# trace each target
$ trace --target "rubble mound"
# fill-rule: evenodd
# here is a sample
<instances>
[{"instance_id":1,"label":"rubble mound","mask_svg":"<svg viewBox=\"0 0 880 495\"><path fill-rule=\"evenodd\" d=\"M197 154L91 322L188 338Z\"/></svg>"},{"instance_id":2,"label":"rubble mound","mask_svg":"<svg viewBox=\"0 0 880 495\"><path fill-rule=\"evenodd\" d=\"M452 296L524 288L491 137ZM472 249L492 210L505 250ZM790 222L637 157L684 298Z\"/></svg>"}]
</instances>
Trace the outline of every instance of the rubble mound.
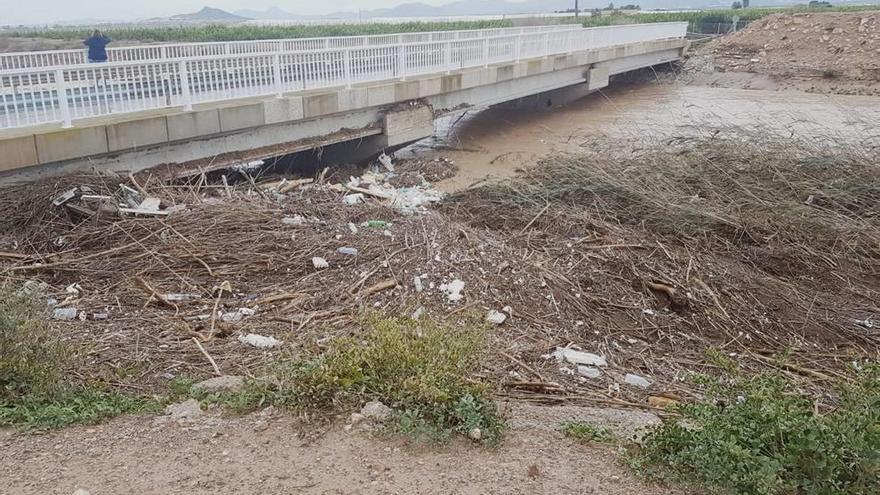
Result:
<instances>
[{"instance_id":1,"label":"rubble mound","mask_svg":"<svg viewBox=\"0 0 880 495\"><path fill-rule=\"evenodd\" d=\"M750 73L767 75L776 81L795 80L819 80L821 88L812 88L839 93L875 94L880 84L880 12L858 12L854 13L811 13L775 14L754 22L739 32L722 37L698 48L685 65L685 72ZM859 89L845 87L857 82Z\"/></svg>"}]
</instances>

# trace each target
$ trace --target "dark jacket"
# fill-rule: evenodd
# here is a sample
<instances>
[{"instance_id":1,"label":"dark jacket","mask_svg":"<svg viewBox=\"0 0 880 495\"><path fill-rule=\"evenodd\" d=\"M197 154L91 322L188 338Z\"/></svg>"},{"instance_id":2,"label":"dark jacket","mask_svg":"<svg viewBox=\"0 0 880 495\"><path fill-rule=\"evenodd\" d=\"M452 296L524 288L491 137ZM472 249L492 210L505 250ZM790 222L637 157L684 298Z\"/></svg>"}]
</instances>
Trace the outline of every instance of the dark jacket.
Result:
<instances>
[{"instance_id":1,"label":"dark jacket","mask_svg":"<svg viewBox=\"0 0 880 495\"><path fill-rule=\"evenodd\" d=\"M103 36L91 36L82 43L88 47L88 59L94 61L106 61L108 58L106 50L106 45L110 43L111 40L107 37L102 35Z\"/></svg>"}]
</instances>

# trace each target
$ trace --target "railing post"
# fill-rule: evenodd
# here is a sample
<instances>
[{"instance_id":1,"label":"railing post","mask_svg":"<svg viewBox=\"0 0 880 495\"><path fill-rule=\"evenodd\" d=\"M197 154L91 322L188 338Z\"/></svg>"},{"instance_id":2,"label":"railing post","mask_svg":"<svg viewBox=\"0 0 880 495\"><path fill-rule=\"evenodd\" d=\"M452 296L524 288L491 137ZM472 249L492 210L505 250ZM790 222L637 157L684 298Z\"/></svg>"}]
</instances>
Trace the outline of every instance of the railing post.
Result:
<instances>
[{"instance_id":1,"label":"railing post","mask_svg":"<svg viewBox=\"0 0 880 495\"><path fill-rule=\"evenodd\" d=\"M451 72L452 68L452 43L453 42L449 41L445 43L444 50L444 64L443 64L446 68L447 73Z\"/></svg>"},{"instance_id":2,"label":"railing post","mask_svg":"<svg viewBox=\"0 0 880 495\"><path fill-rule=\"evenodd\" d=\"M352 85L351 62L351 49L347 49L343 52L344 70L344 77L346 85L346 88L350 89Z\"/></svg>"},{"instance_id":3,"label":"railing post","mask_svg":"<svg viewBox=\"0 0 880 495\"><path fill-rule=\"evenodd\" d=\"M487 38L483 38L483 63L484 67L488 67L489 65L489 39Z\"/></svg>"},{"instance_id":4,"label":"railing post","mask_svg":"<svg viewBox=\"0 0 880 495\"><path fill-rule=\"evenodd\" d=\"M405 52L405 45L400 44L397 46L398 62L398 76L401 80L405 80L406 74L406 69L405 65L406 61Z\"/></svg>"},{"instance_id":5,"label":"railing post","mask_svg":"<svg viewBox=\"0 0 880 495\"><path fill-rule=\"evenodd\" d=\"M280 54L276 52L273 56L273 72L275 91L278 98L283 98L283 88L281 68Z\"/></svg>"},{"instance_id":6,"label":"railing post","mask_svg":"<svg viewBox=\"0 0 880 495\"><path fill-rule=\"evenodd\" d=\"M178 79L182 103L185 111L192 111L192 100L189 83L188 72L185 59L178 62Z\"/></svg>"},{"instance_id":7,"label":"railing post","mask_svg":"<svg viewBox=\"0 0 880 495\"><path fill-rule=\"evenodd\" d=\"M549 37L549 33L545 33L543 37L544 38L543 49L544 55L545 57L549 57L550 53L550 47L549 43L550 41Z\"/></svg>"},{"instance_id":8,"label":"railing post","mask_svg":"<svg viewBox=\"0 0 880 495\"><path fill-rule=\"evenodd\" d=\"M63 69L56 69L55 74L55 80L57 95L58 93L59 108L62 120L62 127L67 128L72 127L72 120L69 103L67 95L67 86L64 77Z\"/></svg>"},{"instance_id":9,"label":"railing post","mask_svg":"<svg viewBox=\"0 0 880 495\"><path fill-rule=\"evenodd\" d=\"M521 49L522 39L522 35L518 35L515 39L514 46L514 56L515 62L519 62L520 60Z\"/></svg>"}]
</instances>

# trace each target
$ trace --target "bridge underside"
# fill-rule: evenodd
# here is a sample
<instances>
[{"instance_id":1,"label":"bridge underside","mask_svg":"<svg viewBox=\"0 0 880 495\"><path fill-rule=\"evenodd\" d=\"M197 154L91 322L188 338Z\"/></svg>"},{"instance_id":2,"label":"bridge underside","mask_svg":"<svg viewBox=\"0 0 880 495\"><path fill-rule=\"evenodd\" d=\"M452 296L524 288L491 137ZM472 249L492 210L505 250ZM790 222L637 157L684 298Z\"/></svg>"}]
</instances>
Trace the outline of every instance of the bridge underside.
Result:
<instances>
[{"instance_id":1,"label":"bridge underside","mask_svg":"<svg viewBox=\"0 0 880 495\"><path fill-rule=\"evenodd\" d=\"M31 180L40 176L92 169L115 171L136 171L163 165L178 171L218 168L246 161L268 158L350 141L344 160L354 161L428 137L433 133L433 119L440 115L509 102L540 106L565 103L606 86L611 75L680 59L687 43L683 38L622 45L434 75L317 92L305 92L194 107L193 111L159 111L77 122L72 130L46 126L38 129L0 131L0 177L4 181ZM323 158L331 163L338 158L329 154Z\"/></svg>"}]
</instances>

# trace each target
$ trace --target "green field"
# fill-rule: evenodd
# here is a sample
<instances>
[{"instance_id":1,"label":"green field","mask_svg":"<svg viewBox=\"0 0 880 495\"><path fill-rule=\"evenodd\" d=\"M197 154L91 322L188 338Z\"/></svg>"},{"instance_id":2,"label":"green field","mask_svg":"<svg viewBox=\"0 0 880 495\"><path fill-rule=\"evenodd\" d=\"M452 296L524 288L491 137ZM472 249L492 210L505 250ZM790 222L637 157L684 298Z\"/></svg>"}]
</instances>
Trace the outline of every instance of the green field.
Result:
<instances>
[{"instance_id":1,"label":"green field","mask_svg":"<svg viewBox=\"0 0 880 495\"><path fill-rule=\"evenodd\" d=\"M172 41L193 42L322 37L405 33L409 32L477 29L510 27L514 25L512 20L487 20L483 21L426 22L359 24L269 26L235 25L224 25L141 27L136 26L105 29L105 34L115 40L129 40L149 42L167 42ZM557 19L557 22L580 22L586 27L626 24L683 21L690 22L689 31L706 32L725 32L736 17L740 27L749 22L774 13L793 12L846 12L880 10L880 4L860 6L809 7L805 5L785 8L712 9L695 12L651 12L643 13L618 11L597 16L585 16L578 19ZM91 28L19 28L0 31L0 36L15 37L35 37L55 39L82 39L91 34Z\"/></svg>"},{"instance_id":2,"label":"green field","mask_svg":"<svg viewBox=\"0 0 880 495\"><path fill-rule=\"evenodd\" d=\"M187 42L230 41L269 39L279 39L387 34L429 31L461 30L512 27L511 21L495 20L483 21L429 22L320 25L300 26L255 26L217 25L193 26L143 27L133 26L107 29L103 32L113 40L131 40L155 42L180 41ZM91 28L46 28L32 29L11 29L0 34L11 37L36 37L56 39L83 39L91 34Z\"/></svg>"}]
</instances>

